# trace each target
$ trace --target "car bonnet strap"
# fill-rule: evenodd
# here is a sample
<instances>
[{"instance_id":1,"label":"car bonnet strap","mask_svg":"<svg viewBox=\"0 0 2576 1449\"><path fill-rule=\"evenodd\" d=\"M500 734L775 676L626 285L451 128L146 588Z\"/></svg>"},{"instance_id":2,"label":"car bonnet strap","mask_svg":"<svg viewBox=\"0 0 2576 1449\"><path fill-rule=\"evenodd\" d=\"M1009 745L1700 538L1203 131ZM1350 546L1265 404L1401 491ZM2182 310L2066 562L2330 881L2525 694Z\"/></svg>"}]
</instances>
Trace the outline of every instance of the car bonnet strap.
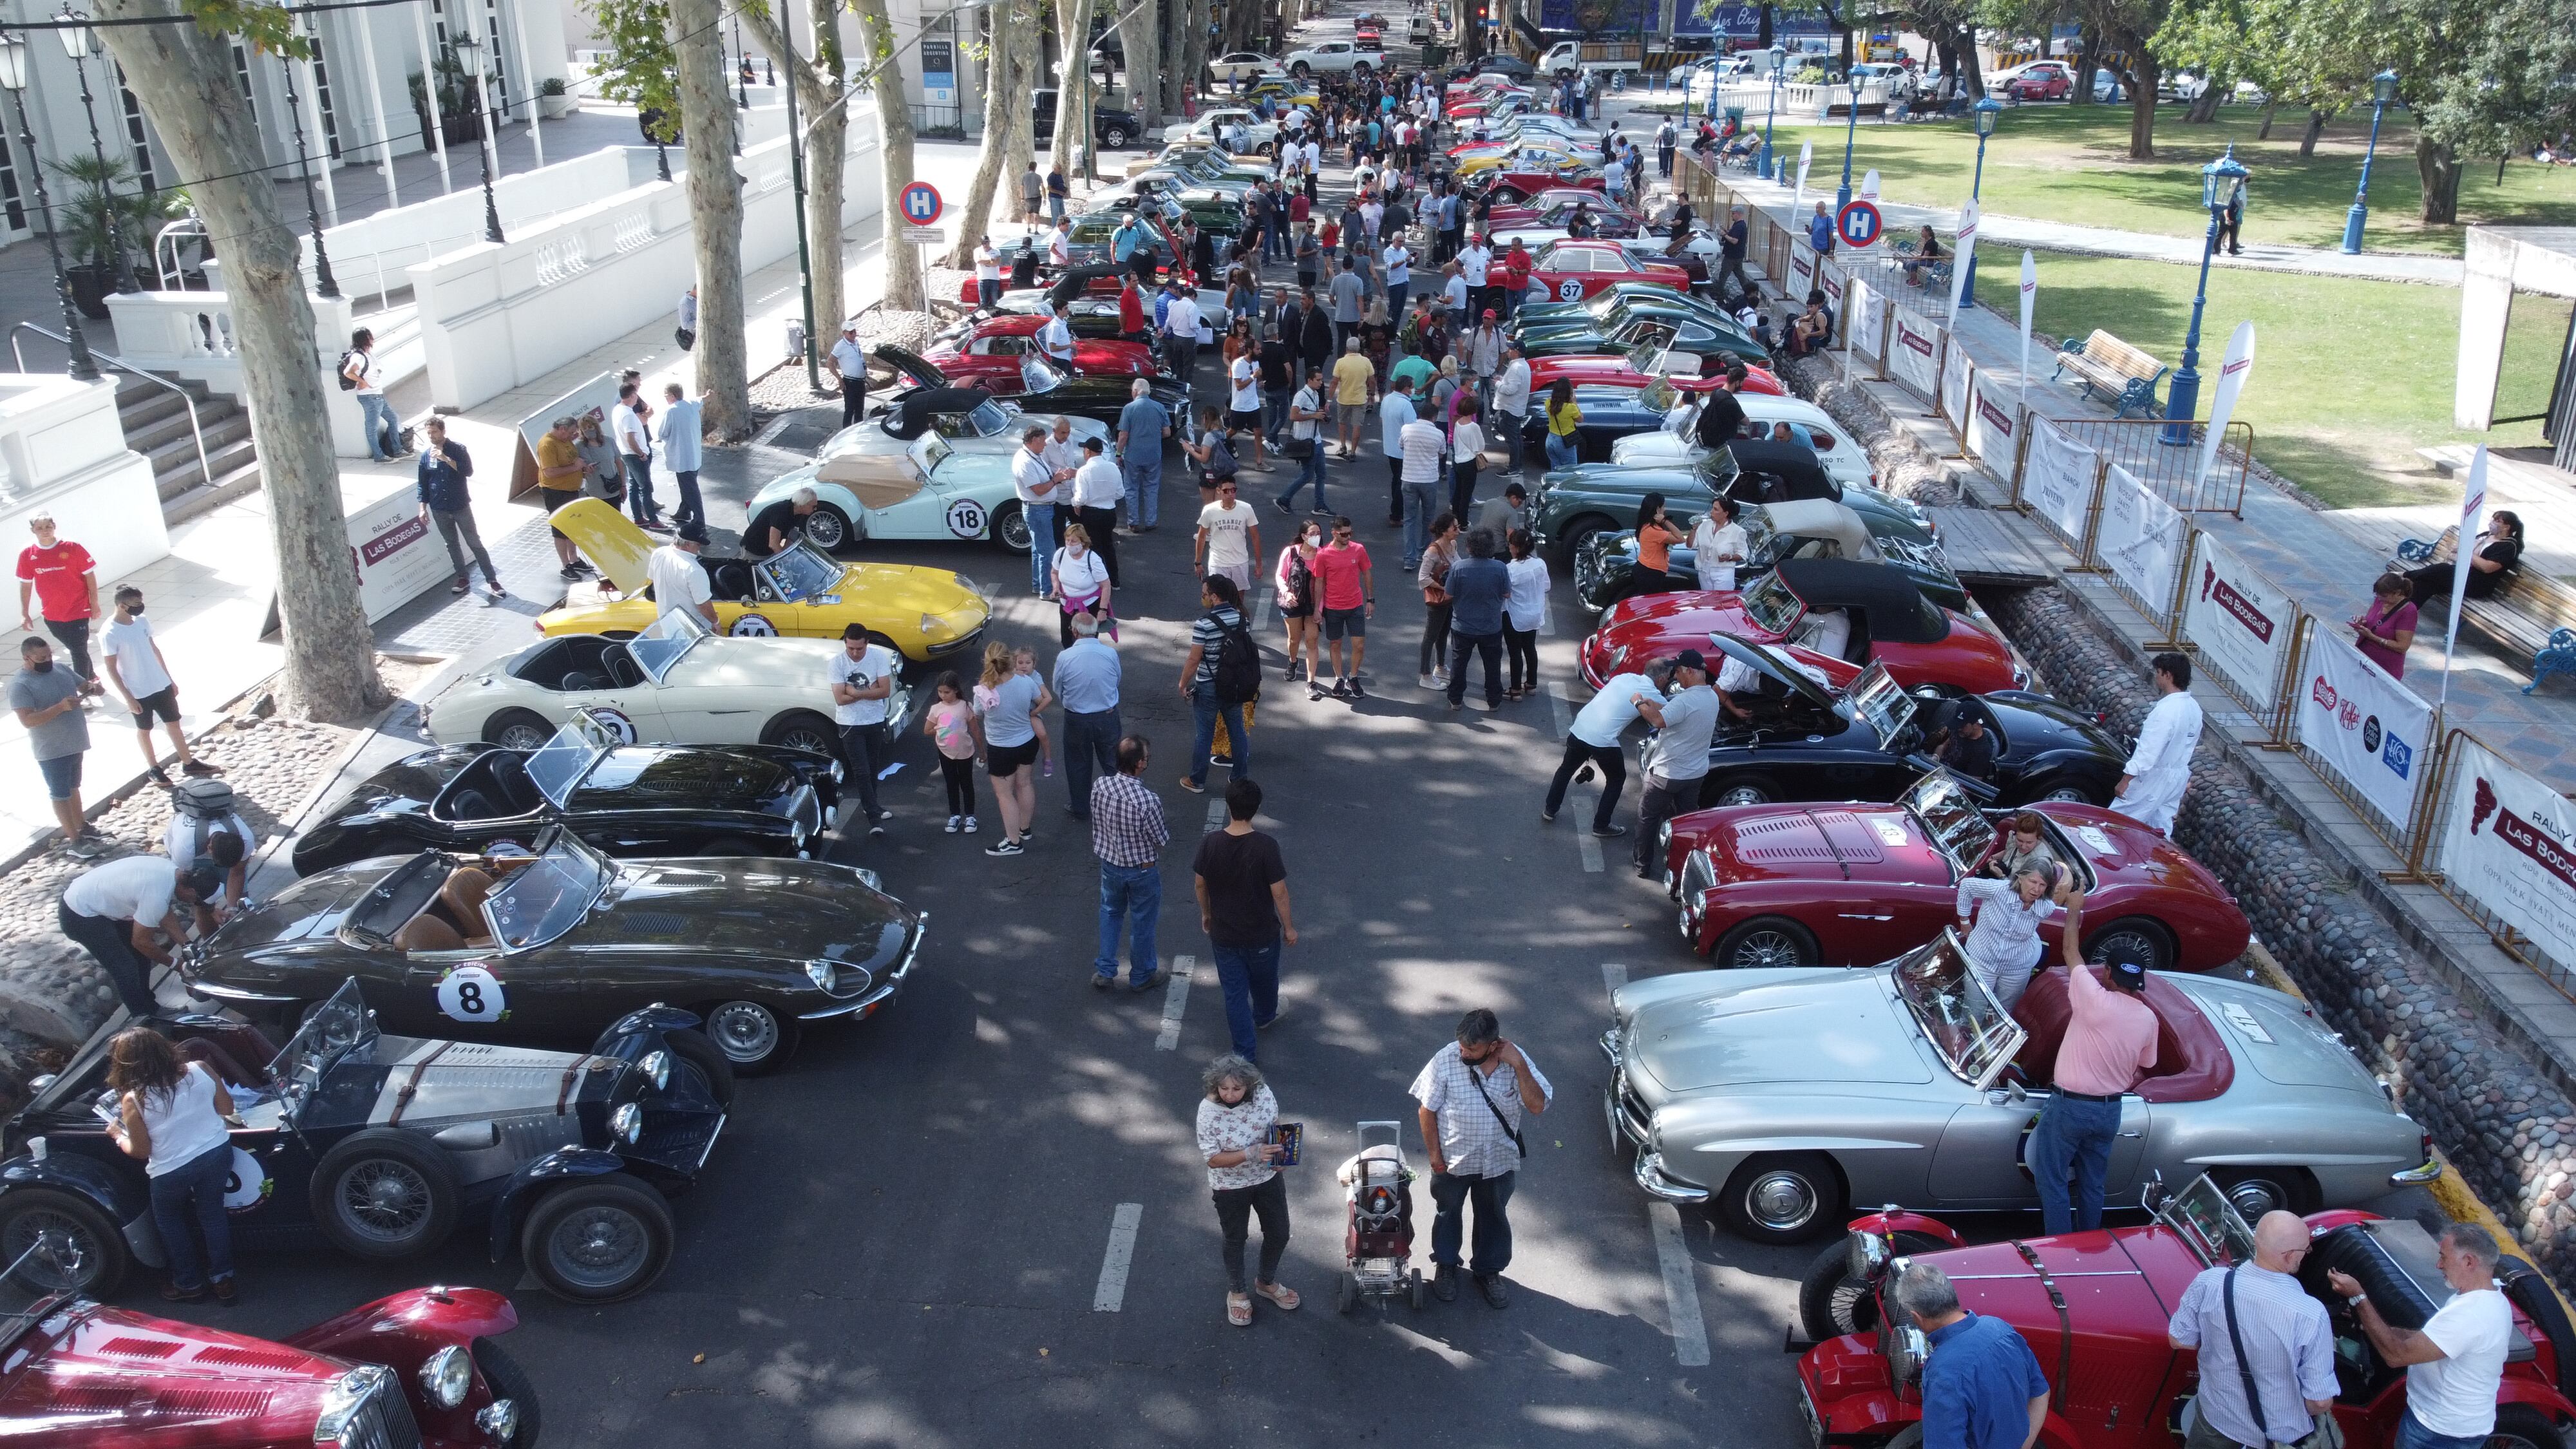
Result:
<instances>
[{"instance_id":1,"label":"car bonnet strap","mask_svg":"<svg viewBox=\"0 0 2576 1449\"><path fill-rule=\"evenodd\" d=\"M419 1084L428 1067L449 1051L456 1043L443 1042L435 1049L414 1063L409 1075L398 1092L394 1107L385 1124L389 1127L399 1126L403 1115L416 1095Z\"/></svg>"},{"instance_id":2,"label":"car bonnet strap","mask_svg":"<svg viewBox=\"0 0 2576 1449\"><path fill-rule=\"evenodd\" d=\"M2038 1278L2058 1317L2060 1327L2059 1364L2052 1390L2053 1408L2060 1413L2065 1412L2065 1397L2071 1365L2072 1342L2071 1321L2068 1304L2064 1294L2035 1251L2026 1241L2015 1239L2012 1244Z\"/></svg>"}]
</instances>

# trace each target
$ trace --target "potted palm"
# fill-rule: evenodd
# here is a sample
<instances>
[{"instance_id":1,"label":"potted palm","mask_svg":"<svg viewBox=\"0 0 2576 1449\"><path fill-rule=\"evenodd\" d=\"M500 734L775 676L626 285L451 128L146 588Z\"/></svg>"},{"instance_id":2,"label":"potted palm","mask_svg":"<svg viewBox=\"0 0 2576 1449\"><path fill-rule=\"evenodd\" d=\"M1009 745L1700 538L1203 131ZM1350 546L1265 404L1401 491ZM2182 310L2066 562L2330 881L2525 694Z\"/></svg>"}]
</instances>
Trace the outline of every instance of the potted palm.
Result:
<instances>
[{"instance_id":1,"label":"potted palm","mask_svg":"<svg viewBox=\"0 0 2576 1449\"><path fill-rule=\"evenodd\" d=\"M565 79L556 75L542 78L538 87L540 111L546 119L555 119L569 114L578 107L578 99L570 94Z\"/></svg>"},{"instance_id":2,"label":"potted palm","mask_svg":"<svg viewBox=\"0 0 2576 1449\"><path fill-rule=\"evenodd\" d=\"M46 163L72 190L57 212L63 241L74 260L66 269L75 304L84 315L101 320L109 315L105 299L131 278L138 263L148 258L153 237L162 224L177 214L177 193L146 191L131 187L133 171L126 159L93 155Z\"/></svg>"}]
</instances>

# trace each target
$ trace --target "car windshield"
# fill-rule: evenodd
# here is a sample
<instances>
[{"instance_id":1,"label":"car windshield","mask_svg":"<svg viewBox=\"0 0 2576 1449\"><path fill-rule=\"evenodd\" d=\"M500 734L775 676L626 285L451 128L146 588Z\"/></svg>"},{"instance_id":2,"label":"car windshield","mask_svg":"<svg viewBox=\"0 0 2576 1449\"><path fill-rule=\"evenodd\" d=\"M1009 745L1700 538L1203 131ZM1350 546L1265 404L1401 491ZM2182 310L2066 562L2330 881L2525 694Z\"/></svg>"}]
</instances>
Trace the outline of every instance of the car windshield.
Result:
<instances>
[{"instance_id":1,"label":"car windshield","mask_svg":"<svg viewBox=\"0 0 2576 1449\"><path fill-rule=\"evenodd\" d=\"M362 1057L378 1038L374 1017L367 1009L355 978L347 979L329 999L307 1011L294 1037L269 1065L269 1073L279 1087L281 1121L292 1129L304 1102L317 1090L331 1066L354 1055Z\"/></svg>"},{"instance_id":2,"label":"car windshield","mask_svg":"<svg viewBox=\"0 0 2576 1449\"><path fill-rule=\"evenodd\" d=\"M1629 370L1646 377L1666 376L1672 372L1676 360L1668 349L1675 330L1667 324L1655 323L1639 334L1640 338L1628 353L1625 360Z\"/></svg>"},{"instance_id":3,"label":"car windshield","mask_svg":"<svg viewBox=\"0 0 2576 1449\"><path fill-rule=\"evenodd\" d=\"M1740 471L1732 452L1726 448L1720 447L1708 450L1695 460L1692 467L1700 484L1714 495L1725 493Z\"/></svg>"},{"instance_id":4,"label":"car windshield","mask_svg":"<svg viewBox=\"0 0 2576 1449\"><path fill-rule=\"evenodd\" d=\"M505 952L515 953L540 948L566 933L584 918L615 872L611 863L573 836L557 828L551 843L537 859L511 873L486 899L484 909L494 938Z\"/></svg>"},{"instance_id":5,"label":"car windshield","mask_svg":"<svg viewBox=\"0 0 2576 1449\"><path fill-rule=\"evenodd\" d=\"M1035 353L1022 357L1020 369L1024 393L1033 395L1053 391L1065 381L1066 373Z\"/></svg>"},{"instance_id":6,"label":"car windshield","mask_svg":"<svg viewBox=\"0 0 2576 1449\"><path fill-rule=\"evenodd\" d=\"M2255 1248L2253 1232L2217 1184L2205 1173L2156 1210L2157 1221L2177 1234L2206 1267L2252 1262Z\"/></svg>"},{"instance_id":7,"label":"car windshield","mask_svg":"<svg viewBox=\"0 0 2576 1449\"><path fill-rule=\"evenodd\" d=\"M665 683L670 673L689 649L711 633L701 617L693 611L674 607L666 611L651 625L627 645L629 654L646 675L657 685Z\"/></svg>"},{"instance_id":8,"label":"car windshield","mask_svg":"<svg viewBox=\"0 0 2576 1449\"><path fill-rule=\"evenodd\" d=\"M800 539L796 544L760 564L775 592L782 601L792 603L816 599L830 594L838 584L842 571L840 566L808 541ZM925 441L937 435L925 435Z\"/></svg>"},{"instance_id":9,"label":"car windshield","mask_svg":"<svg viewBox=\"0 0 2576 1449\"><path fill-rule=\"evenodd\" d=\"M1766 632L1783 637L1790 636L1805 611L1805 606L1780 578L1776 571L1763 575L1741 594L1741 603L1750 621ZM1724 456L1727 450L1719 449L1717 455Z\"/></svg>"},{"instance_id":10,"label":"car windshield","mask_svg":"<svg viewBox=\"0 0 2576 1449\"><path fill-rule=\"evenodd\" d=\"M576 787L605 751L578 726L567 723L546 744L529 755L525 762L528 775L546 799L560 809Z\"/></svg>"},{"instance_id":11,"label":"car windshield","mask_svg":"<svg viewBox=\"0 0 2576 1449\"><path fill-rule=\"evenodd\" d=\"M2027 1034L1996 1002L1968 968L1966 955L1955 933L1945 930L1941 937L1894 964L1891 977L1898 996L1911 1011L1928 1040L1954 1074L1979 1091L1988 1086L2012 1058Z\"/></svg>"},{"instance_id":12,"label":"car windshield","mask_svg":"<svg viewBox=\"0 0 2576 1449\"><path fill-rule=\"evenodd\" d=\"M1898 737L1907 731L1916 713L1916 702L1888 674L1883 665L1873 664L1850 688L1847 698L1855 714L1873 727L1883 749L1895 749Z\"/></svg>"},{"instance_id":13,"label":"car windshield","mask_svg":"<svg viewBox=\"0 0 2576 1449\"><path fill-rule=\"evenodd\" d=\"M1936 769L1923 775L1899 801L1912 812L1959 870L1968 871L1980 863L1995 841L1995 828L1959 781L1945 770Z\"/></svg>"}]
</instances>

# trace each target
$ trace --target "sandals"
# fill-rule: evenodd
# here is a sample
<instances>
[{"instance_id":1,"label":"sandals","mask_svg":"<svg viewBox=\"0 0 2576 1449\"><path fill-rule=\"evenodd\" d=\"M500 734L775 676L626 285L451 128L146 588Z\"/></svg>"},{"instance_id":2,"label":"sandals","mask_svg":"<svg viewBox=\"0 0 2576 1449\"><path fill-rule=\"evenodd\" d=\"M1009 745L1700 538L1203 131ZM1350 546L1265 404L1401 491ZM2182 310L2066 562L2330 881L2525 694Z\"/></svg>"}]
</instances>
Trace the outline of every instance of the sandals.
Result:
<instances>
[{"instance_id":1,"label":"sandals","mask_svg":"<svg viewBox=\"0 0 2576 1449\"><path fill-rule=\"evenodd\" d=\"M1226 1299L1228 1320L1233 1326L1249 1327L1253 1320L1253 1305L1250 1295L1229 1292Z\"/></svg>"},{"instance_id":2,"label":"sandals","mask_svg":"<svg viewBox=\"0 0 2576 1449\"><path fill-rule=\"evenodd\" d=\"M1262 1284L1255 1282L1254 1291L1284 1311L1292 1311L1299 1307L1302 1300L1296 1291L1277 1284Z\"/></svg>"}]
</instances>

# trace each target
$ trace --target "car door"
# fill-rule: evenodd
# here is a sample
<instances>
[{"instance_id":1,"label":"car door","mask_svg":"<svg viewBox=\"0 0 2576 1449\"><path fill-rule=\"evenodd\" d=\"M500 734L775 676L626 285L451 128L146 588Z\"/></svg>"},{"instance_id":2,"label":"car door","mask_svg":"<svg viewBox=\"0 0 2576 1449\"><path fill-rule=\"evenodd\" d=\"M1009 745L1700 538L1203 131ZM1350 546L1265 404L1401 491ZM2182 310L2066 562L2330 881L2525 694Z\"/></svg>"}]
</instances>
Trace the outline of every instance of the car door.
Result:
<instances>
[{"instance_id":1,"label":"car door","mask_svg":"<svg viewBox=\"0 0 2576 1449\"><path fill-rule=\"evenodd\" d=\"M2026 1160L2031 1125L2054 1094L2045 1087L2030 1092L2001 1084L1956 1111L1945 1127L1931 1165L1930 1185L1935 1201L1928 1208L2025 1208L2037 1206L2036 1188ZM2105 1203L2134 1201L2152 1115L2151 1106L2133 1093L2122 1098L2122 1115L2105 1180Z\"/></svg>"},{"instance_id":2,"label":"car door","mask_svg":"<svg viewBox=\"0 0 2576 1449\"><path fill-rule=\"evenodd\" d=\"M583 710L602 712L612 721L623 721L624 730L640 739L658 737L667 727L651 685L615 640L603 654L602 663L609 668L610 679L600 688L560 691L552 696L560 702L561 712L551 723L564 723L576 718Z\"/></svg>"}]
</instances>

